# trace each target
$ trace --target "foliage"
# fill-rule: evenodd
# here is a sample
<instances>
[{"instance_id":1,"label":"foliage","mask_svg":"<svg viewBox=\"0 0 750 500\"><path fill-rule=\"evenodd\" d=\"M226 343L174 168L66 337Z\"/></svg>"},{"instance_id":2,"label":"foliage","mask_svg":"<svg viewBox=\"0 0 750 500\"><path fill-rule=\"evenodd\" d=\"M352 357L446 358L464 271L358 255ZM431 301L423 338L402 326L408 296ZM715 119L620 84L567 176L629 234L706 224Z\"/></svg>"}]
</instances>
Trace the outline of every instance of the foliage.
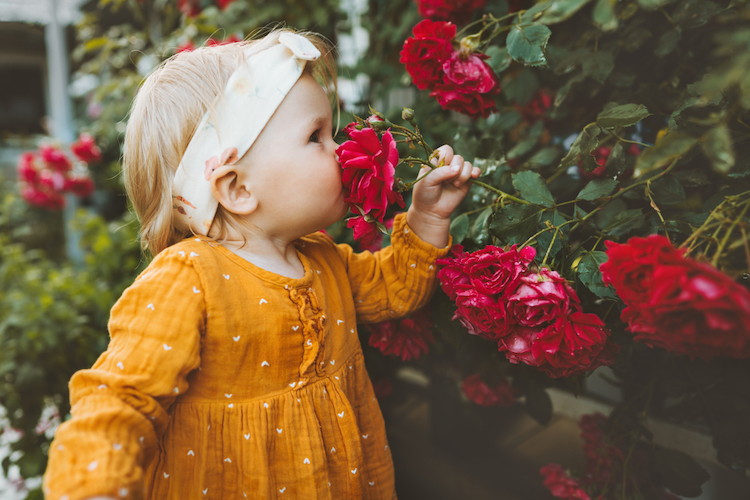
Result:
<instances>
[{"instance_id":1,"label":"foliage","mask_svg":"<svg viewBox=\"0 0 750 500\"><path fill-rule=\"evenodd\" d=\"M622 2L554 0L510 6L504 1L491 1L458 31L453 47L487 55L485 62L496 72L502 89L496 98L497 113L473 121L444 110L425 92L416 92L404 67L398 65L399 52L420 18L409 1L383 2L372 0L367 25L372 37L368 53L355 70L372 76L371 92L363 101L378 103L385 117L394 118L402 111L388 99L411 87L414 99L403 103L414 109L420 132L432 146L447 142L484 172L454 217L450 232L469 252L491 245L534 245L538 264L552 267L574 284L584 309L604 319L620 349L613 368L625 397L610 418L611 426L631 432L633 444L654 442L645 425L647 415L699 426L712 432L720 461L739 473L750 477L750 440L742 424L750 399L746 390L733 390L750 378L748 360L731 360L732 352L713 362L679 356L636 343L619 317L624 305L612 288L604 285L599 265L607 261L606 241L624 242L635 236L661 233L699 262L709 263L746 288L750 280L750 209L750 87L748 83L749 11L744 2L679 0ZM456 306L439 291L432 303L438 335L432 363L420 363L433 381L445 378L447 366L457 381L479 371L488 384L509 373L525 399L528 412L544 423L552 412L543 388L553 385L576 391L585 384L585 376L552 381L523 365L509 365L489 342L470 336L462 325L451 319ZM666 449L657 458L666 466L656 482L683 495L696 495L705 477L689 457ZM639 498L624 487L615 494L611 489L604 498ZM397 171L407 180L415 177L404 164Z\"/></svg>"}]
</instances>

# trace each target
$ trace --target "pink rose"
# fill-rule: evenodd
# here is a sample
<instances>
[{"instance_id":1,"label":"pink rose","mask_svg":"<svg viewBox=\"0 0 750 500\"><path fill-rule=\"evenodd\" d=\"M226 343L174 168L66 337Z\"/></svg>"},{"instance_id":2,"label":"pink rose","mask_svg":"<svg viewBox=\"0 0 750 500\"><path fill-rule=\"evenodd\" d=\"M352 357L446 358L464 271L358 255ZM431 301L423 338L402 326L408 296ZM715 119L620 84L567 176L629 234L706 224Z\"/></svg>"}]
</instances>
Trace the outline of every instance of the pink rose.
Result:
<instances>
[{"instance_id":1,"label":"pink rose","mask_svg":"<svg viewBox=\"0 0 750 500\"><path fill-rule=\"evenodd\" d=\"M512 294L507 297L507 303L508 314L515 323L523 326L534 327L553 321L562 316L568 311L572 300L575 304L579 302L578 298L574 290L568 285L567 281L556 272L543 267L539 272L526 274L520 277L520 284Z\"/></svg>"},{"instance_id":2,"label":"pink rose","mask_svg":"<svg viewBox=\"0 0 750 500\"><path fill-rule=\"evenodd\" d=\"M544 478L543 484L547 487L552 495L557 498L563 500L590 500L590 496L583 490L581 485L576 479L572 478L562 466L558 464L552 463L541 468L540 473Z\"/></svg>"},{"instance_id":3,"label":"pink rose","mask_svg":"<svg viewBox=\"0 0 750 500\"><path fill-rule=\"evenodd\" d=\"M77 141L71 145L71 151L82 161L86 162L99 161L101 158L101 151L95 143L94 138L90 135L85 133L80 135Z\"/></svg>"},{"instance_id":4,"label":"pink rose","mask_svg":"<svg viewBox=\"0 0 750 500\"><path fill-rule=\"evenodd\" d=\"M64 173L69 171L72 167L71 163L63 151L52 146L45 145L39 148L39 153L42 159L47 165L50 168L58 172Z\"/></svg>"}]
</instances>

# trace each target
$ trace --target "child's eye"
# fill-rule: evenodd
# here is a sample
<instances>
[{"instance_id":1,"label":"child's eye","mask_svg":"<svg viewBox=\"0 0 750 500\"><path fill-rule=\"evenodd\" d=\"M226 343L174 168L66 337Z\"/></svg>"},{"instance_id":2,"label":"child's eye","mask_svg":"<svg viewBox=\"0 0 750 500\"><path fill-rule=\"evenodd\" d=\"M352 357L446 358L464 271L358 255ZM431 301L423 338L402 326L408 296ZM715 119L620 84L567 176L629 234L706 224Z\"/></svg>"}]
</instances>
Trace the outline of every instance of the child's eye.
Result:
<instances>
[{"instance_id":1,"label":"child's eye","mask_svg":"<svg viewBox=\"0 0 750 500\"><path fill-rule=\"evenodd\" d=\"M311 135L309 139L311 143L312 142L316 143L320 142L319 135L319 131L316 131Z\"/></svg>"}]
</instances>

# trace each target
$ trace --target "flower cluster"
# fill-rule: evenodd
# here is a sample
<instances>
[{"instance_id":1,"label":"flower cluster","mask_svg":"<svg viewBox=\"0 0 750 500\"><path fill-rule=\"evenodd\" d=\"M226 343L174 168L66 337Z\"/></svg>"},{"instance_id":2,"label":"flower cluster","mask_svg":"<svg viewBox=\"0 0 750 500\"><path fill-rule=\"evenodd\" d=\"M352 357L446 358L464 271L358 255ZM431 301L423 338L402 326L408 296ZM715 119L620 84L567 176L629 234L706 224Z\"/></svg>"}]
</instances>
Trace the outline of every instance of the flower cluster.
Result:
<instances>
[{"instance_id":1,"label":"flower cluster","mask_svg":"<svg viewBox=\"0 0 750 500\"><path fill-rule=\"evenodd\" d=\"M515 245L506 250L491 245L471 253L465 253L462 246L456 245L448 258L437 260L442 267L438 273L443 291L458 305L453 319L458 319L470 333L497 342L499 351L503 352L511 363L524 363L544 371L551 377L569 376L612 363L617 346L608 342L609 332L597 315L582 312L578 297L567 281L556 272L545 268L535 269L530 266L536 254L535 248L527 247L517 250Z\"/></svg>"},{"instance_id":2,"label":"flower cluster","mask_svg":"<svg viewBox=\"0 0 750 500\"><path fill-rule=\"evenodd\" d=\"M37 152L26 152L21 155L17 168L21 196L28 204L50 210L59 210L65 207L65 194L69 193L82 198L88 197L94 190L94 183L87 173L85 165L81 164L74 166L66 154L60 149L51 145L42 145ZM87 134L82 134L77 142L71 145L71 150L77 158L83 162L98 161L101 157L101 152L94 142L93 138Z\"/></svg>"},{"instance_id":3,"label":"flower cluster","mask_svg":"<svg viewBox=\"0 0 750 500\"><path fill-rule=\"evenodd\" d=\"M600 266L604 282L614 288L627 307L622 312L622 320L627 322L636 339L651 347L661 347L673 353L709 359L719 356L742 358L750 357L750 291L710 265L685 257L683 251L673 247L665 236L652 235L646 238L634 237L624 244L607 241L607 261Z\"/></svg>"},{"instance_id":4,"label":"flower cluster","mask_svg":"<svg viewBox=\"0 0 750 500\"><path fill-rule=\"evenodd\" d=\"M487 0L416 0L419 14L423 17L435 20L448 21L453 21L459 24L463 24L469 20L474 12L485 7Z\"/></svg>"},{"instance_id":5,"label":"flower cluster","mask_svg":"<svg viewBox=\"0 0 750 500\"><path fill-rule=\"evenodd\" d=\"M564 500L590 500L590 496L582 489L581 485L576 479L572 478L564 468L558 464L552 463L541 468L540 473L544 478L543 485L548 488L554 497Z\"/></svg>"},{"instance_id":6,"label":"flower cluster","mask_svg":"<svg viewBox=\"0 0 750 500\"><path fill-rule=\"evenodd\" d=\"M342 181L347 193L345 200L356 215L348 220L347 227L352 228L356 239L365 247L373 245L378 233L378 225L382 225L388 206L394 203L404 208L403 196L394 190L396 165L400 162L395 140L389 131L383 132L382 139L378 137L378 133L372 127L356 128L357 123L352 123L345 130L351 139L343 143L336 151L343 170Z\"/></svg>"},{"instance_id":7,"label":"flower cluster","mask_svg":"<svg viewBox=\"0 0 750 500\"><path fill-rule=\"evenodd\" d=\"M456 111L476 118L480 116L486 117L497 110L493 96L500 92L499 81L492 69L486 64L487 55L466 50L458 50L453 47L453 40L456 34L456 26L450 22L436 21L425 19L413 28L413 36L407 39L400 54L400 62L404 64L415 85L421 90L430 89L431 94L443 108Z\"/></svg>"},{"instance_id":8,"label":"flower cluster","mask_svg":"<svg viewBox=\"0 0 750 500\"><path fill-rule=\"evenodd\" d=\"M204 6L202 0L178 0L177 5L180 12L188 17L195 17L201 14ZM234 0L216 0L216 4L221 10L225 10L228 6L234 2Z\"/></svg>"},{"instance_id":9,"label":"flower cluster","mask_svg":"<svg viewBox=\"0 0 750 500\"><path fill-rule=\"evenodd\" d=\"M464 395L471 401L482 406L499 406L504 407L512 405L515 401L515 393L510 383L507 379L503 378L493 387L487 386L478 373L465 378L461 385L461 389Z\"/></svg>"},{"instance_id":10,"label":"flower cluster","mask_svg":"<svg viewBox=\"0 0 750 500\"><path fill-rule=\"evenodd\" d=\"M226 38L222 41L219 41L211 37L206 40L205 45L206 46L225 45L242 41L242 38L235 34L232 34ZM192 52L197 48L195 44L191 38L185 42L177 46L175 53L188 52Z\"/></svg>"},{"instance_id":11,"label":"flower cluster","mask_svg":"<svg viewBox=\"0 0 750 500\"><path fill-rule=\"evenodd\" d=\"M417 359L423 354L429 352L429 346L435 342L432 331L433 326L428 309L423 308L413 313L409 317L399 320L389 320L368 326L372 333L369 338L369 345L378 349L385 355L392 354L401 357L402 361Z\"/></svg>"}]
</instances>

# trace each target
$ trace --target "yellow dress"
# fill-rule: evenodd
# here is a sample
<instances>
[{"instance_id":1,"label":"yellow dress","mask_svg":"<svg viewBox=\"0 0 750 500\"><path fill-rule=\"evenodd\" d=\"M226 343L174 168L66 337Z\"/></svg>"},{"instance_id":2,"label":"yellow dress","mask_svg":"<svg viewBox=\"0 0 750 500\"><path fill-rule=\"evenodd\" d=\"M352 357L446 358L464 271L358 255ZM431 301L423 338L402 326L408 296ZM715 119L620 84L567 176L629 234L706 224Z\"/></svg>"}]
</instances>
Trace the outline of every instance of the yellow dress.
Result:
<instances>
[{"instance_id":1,"label":"yellow dress","mask_svg":"<svg viewBox=\"0 0 750 500\"><path fill-rule=\"evenodd\" d=\"M48 499L78 500L100 495L122 498L177 499L390 499L395 497L393 466L380 410L366 371L357 334L357 322L370 323L403 316L425 305L436 287L434 260L448 253L419 240L400 214L394 224L392 246L376 253L354 254L349 246L337 245L320 232L294 242L306 272L302 279L286 278L258 268L207 238L193 236L161 252L113 307L109 324L111 343L91 369L77 372L70 381L72 418L61 425L50 448L44 490Z\"/></svg>"}]
</instances>

